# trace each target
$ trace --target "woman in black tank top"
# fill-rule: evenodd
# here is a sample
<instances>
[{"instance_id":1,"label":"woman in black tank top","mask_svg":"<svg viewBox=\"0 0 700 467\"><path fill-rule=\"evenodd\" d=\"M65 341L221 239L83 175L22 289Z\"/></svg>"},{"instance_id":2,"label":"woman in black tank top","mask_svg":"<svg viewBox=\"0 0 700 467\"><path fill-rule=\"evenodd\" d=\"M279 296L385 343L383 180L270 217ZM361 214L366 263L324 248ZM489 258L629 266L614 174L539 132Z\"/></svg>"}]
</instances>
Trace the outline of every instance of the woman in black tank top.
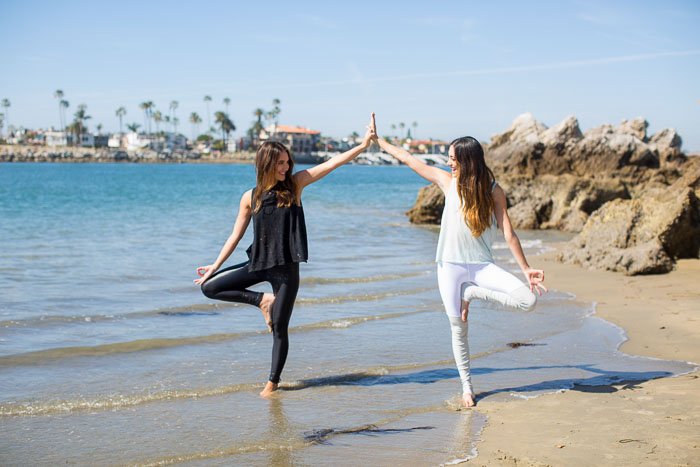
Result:
<instances>
[{"instance_id":1,"label":"woman in black tank top","mask_svg":"<svg viewBox=\"0 0 700 467\"><path fill-rule=\"evenodd\" d=\"M361 144L316 166L294 173L294 164L288 149L279 142L264 142L256 152L256 187L243 193L233 231L225 243L214 263L197 269L200 278L193 281L201 286L203 294L212 299L250 304L260 308L273 335L272 363L268 382L260 395L265 397L276 391L288 352L288 327L299 284L299 263L308 261L308 251L306 229L301 197L303 189L354 158L368 148L375 134L374 113ZM244 263L218 270L236 248L252 218L255 238L247 251L249 260ZM264 293L248 290L252 285L267 281L272 285L273 293Z\"/></svg>"}]
</instances>

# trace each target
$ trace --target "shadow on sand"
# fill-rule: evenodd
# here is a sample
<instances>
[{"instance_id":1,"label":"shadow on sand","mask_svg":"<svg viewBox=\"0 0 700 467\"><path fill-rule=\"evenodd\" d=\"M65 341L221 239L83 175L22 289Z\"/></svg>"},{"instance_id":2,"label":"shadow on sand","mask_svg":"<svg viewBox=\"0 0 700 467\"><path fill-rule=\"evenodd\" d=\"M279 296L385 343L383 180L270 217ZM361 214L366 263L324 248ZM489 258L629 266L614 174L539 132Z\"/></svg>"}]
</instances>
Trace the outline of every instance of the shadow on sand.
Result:
<instances>
[{"instance_id":1,"label":"shadow on sand","mask_svg":"<svg viewBox=\"0 0 700 467\"><path fill-rule=\"evenodd\" d=\"M560 369L576 369L595 374L594 376L579 378L565 378L541 381L518 386L506 387L499 388L477 394L478 399L482 399L496 394L509 393L529 393L543 391L549 391L572 390L595 393L608 393L623 389L630 389L642 382L675 375L668 371L616 371L604 370L588 364L583 365L563 365L498 368L483 367L479 368L472 368L472 376L485 375L498 372L511 371L530 371ZM441 368L396 375L380 375L365 373L351 373L320 378L302 380L291 386L283 387L279 389L286 391L300 390L312 387L333 386L364 386L410 384L428 384L460 377L456 368Z\"/></svg>"}]
</instances>

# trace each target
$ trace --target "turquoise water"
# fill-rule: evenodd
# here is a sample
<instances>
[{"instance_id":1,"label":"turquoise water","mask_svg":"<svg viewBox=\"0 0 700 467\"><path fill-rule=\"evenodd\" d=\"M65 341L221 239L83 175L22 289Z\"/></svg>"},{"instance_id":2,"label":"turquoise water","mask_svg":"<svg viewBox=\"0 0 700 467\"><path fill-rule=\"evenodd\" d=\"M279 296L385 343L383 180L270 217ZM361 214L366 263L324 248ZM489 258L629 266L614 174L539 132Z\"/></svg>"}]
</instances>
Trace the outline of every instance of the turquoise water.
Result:
<instances>
[{"instance_id":1,"label":"turquoise water","mask_svg":"<svg viewBox=\"0 0 700 467\"><path fill-rule=\"evenodd\" d=\"M410 225L405 216L425 182L405 167L344 166L305 190L303 199L309 234L310 260L301 266L302 283L291 323L290 353L278 395L270 402L257 396L269 372L271 338L257 308L208 301L193 283L196 267L211 263L233 227L241 194L255 182L252 165L0 164L0 465L51 465L63 463L124 465L343 464L354 463L434 465L473 456L486 418L477 411L457 411L459 380L452 360L449 325L442 311L433 260L438 230ZM532 313L511 312L486 304L472 304L470 334L475 389L484 397L503 400L571 388L574 383L596 385L621 380L645 380L690 371L692 365L627 356L616 351L625 338L623 330L592 316L593 304L580 302L565 291L551 291ZM558 233L520 232L526 254L532 256L566 237ZM502 239L493 248L499 265L515 267ZM248 232L228 264L243 260L253 232ZM528 342L536 345L512 348L507 343Z\"/></svg>"}]
</instances>

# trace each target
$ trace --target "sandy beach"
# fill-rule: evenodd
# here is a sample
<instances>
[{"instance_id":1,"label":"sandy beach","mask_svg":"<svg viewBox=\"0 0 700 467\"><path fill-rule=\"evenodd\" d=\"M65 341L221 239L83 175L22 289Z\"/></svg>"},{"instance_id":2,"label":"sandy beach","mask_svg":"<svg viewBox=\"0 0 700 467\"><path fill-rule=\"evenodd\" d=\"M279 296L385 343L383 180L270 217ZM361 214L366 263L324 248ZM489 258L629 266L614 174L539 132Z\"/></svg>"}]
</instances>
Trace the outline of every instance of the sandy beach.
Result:
<instances>
[{"instance_id":1,"label":"sandy beach","mask_svg":"<svg viewBox=\"0 0 700 467\"><path fill-rule=\"evenodd\" d=\"M478 445L478 456L468 463L482 465L700 465L700 383L695 372L690 374L642 382L628 381L606 386L584 387L523 401L505 402L480 401L476 409L489 417L488 425L482 434L483 442ZM697 315L700 310L700 260L680 260L675 270L668 274L630 277L617 273L585 270L577 266L561 264L554 259L555 251L529 259L533 266L545 269L547 276L546 282L550 288L574 293L580 299L597 303L597 316L625 328L629 339L619 349L626 354L700 363L700 322Z\"/></svg>"}]
</instances>

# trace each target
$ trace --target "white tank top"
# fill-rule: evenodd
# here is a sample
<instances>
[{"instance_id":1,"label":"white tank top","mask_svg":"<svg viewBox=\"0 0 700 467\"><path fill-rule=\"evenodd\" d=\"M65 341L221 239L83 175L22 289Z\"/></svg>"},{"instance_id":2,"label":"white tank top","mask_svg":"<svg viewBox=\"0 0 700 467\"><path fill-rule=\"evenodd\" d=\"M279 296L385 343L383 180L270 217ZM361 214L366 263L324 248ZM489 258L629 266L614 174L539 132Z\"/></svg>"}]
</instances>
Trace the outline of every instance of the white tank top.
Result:
<instances>
[{"instance_id":1,"label":"white tank top","mask_svg":"<svg viewBox=\"0 0 700 467\"><path fill-rule=\"evenodd\" d=\"M469 263L493 263L492 245L497 227L495 216L493 214L491 224L480 236L475 238L466 223L461 210L461 204L457 189L457 179L453 177L445 199L445 203L441 221L441 225L436 256L436 262ZM491 189L495 189L495 181Z\"/></svg>"}]
</instances>

